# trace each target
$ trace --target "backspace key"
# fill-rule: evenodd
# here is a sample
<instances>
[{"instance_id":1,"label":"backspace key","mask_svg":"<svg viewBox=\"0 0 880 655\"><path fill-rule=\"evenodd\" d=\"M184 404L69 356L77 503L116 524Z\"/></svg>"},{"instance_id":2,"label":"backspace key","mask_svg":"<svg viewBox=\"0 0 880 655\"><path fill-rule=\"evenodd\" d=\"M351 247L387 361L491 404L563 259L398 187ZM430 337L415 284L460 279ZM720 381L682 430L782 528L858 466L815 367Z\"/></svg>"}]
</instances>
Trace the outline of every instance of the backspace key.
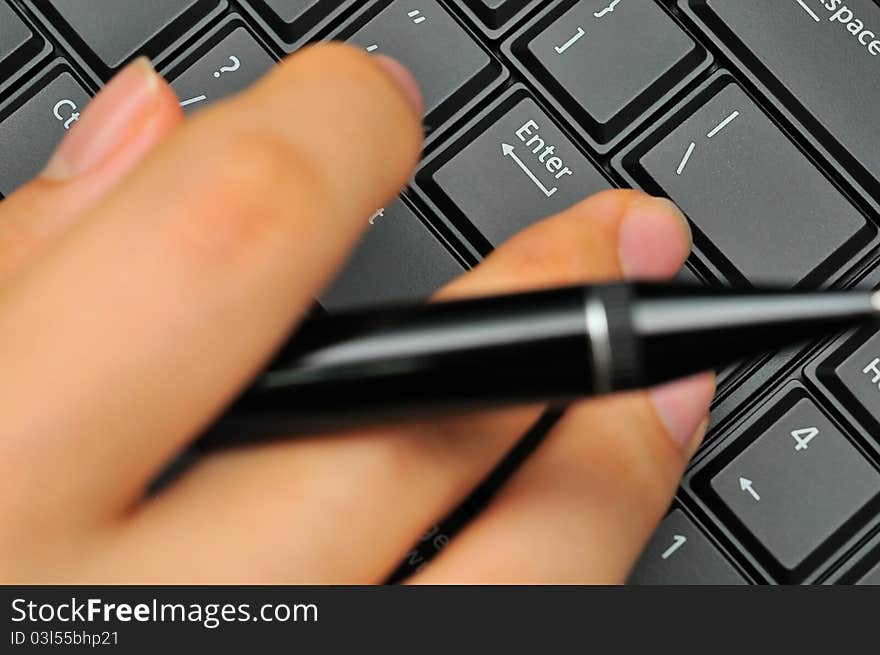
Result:
<instances>
[{"instance_id":1,"label":"backspace key","mask_svg":"<svg viewBox=\"0 0 880 655\"><path fill-rule=\"evenodd\" d=\"M763 0L679 0L683 7L693 13L706 29L722 40L764 83L865 186L880 194L880 122L876 109L880 104L880 86L877 81L880 70L880 5L870 0L782 0L771 2Z\"/></svg>"}]
</instances>

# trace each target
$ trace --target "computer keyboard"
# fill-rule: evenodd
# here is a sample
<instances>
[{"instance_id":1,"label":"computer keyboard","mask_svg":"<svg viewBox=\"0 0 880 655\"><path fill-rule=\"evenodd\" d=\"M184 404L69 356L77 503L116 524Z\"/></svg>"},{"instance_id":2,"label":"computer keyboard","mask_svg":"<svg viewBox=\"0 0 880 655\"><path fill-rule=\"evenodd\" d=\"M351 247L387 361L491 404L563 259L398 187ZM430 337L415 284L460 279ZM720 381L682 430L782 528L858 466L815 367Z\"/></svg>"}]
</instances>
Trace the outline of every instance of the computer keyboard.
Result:
<instances>
[{"instance_id":1,"label":"computer keyboard","mask_svg":"<svg viewBox=\"0 0 880 655\"><path fill-rule=\"evenodd\" d=\"M284 57L310 42L338 38L399 59L415 73L425 93L427 138L423 160L402 197L364 218L371 226L346 268L318 301L325 312L399 299L422 299L473 265L512 234L602 188L631 187L670 197L686 212L694 228L696 248L681 278L705 285L776 283L804 287L853 286L880 287L880 84L880 3L876 0L216 0L0 0L0 199L37 173L99 88L133 57L145 53L171 84L189 114L246 88ZM880 332L862 330L740 363L722 373L708 439L689 467L672 507L631 575L631 583L731 584L820 583L880 584ZM479 510L530 449L521 447L436 531L444 540ZM400 579L437 550L438 539L424 539L394 577Z\"/></svg>"}]
</instances>

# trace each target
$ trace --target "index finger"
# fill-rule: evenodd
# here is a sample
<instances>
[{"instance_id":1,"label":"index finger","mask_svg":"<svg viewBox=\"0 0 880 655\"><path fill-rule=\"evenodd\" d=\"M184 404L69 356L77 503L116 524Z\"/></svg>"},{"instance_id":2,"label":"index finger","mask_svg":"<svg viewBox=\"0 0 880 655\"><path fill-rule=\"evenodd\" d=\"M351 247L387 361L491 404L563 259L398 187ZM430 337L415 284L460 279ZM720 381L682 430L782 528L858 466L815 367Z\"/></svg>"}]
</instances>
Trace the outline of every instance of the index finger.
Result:
<instances>
[{"instance_id":1,"label":"index finger","mask_svg":"<svg viewBox=\"0 0 880 655\"><path fill-rule=\"evenodd\" d=\"M0 384L0 408L4 417L4 456L16 493L7 500L39 522L49 514L76 517L69 509L121 510L133 501L161 465L205 425L266 360L335 271L373 211L393 197L411 174L421 145L418 111L394 77L402 73L349 46L327 45L308 49L288 60L252 90L197 117L164 144L38 264L0 296L0 359L5 365ZM32 511L35 497L43 498L46 506Z\"/></svg>"}]
</instances>

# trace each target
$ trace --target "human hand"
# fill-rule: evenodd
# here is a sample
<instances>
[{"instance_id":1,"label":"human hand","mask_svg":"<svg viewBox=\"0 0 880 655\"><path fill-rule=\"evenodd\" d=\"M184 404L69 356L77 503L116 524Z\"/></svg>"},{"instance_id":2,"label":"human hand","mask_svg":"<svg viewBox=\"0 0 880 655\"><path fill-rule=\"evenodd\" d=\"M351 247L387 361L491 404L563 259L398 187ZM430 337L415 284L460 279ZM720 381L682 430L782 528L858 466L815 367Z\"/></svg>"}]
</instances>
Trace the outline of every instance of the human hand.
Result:
<instances>
[{"instance_id":1,"label":"human hand","mask_svg":"<svg viewBox=\"0 0 880 655\"><path fill-rule=\"evenodd\" d=\"M145 496L145 487L224 407L271 356L339 268L375 210L394 197L409 177L419 156L421 104L414 83L398 65L343 45L308 48L280 66L251 90L185 122L172 91L143 60L130 65L91 103L41 176L0 203L0 403L3 419L0 460L0 581L24 583L377 583L385 579L420 535L454 508L506 453L541 413L542 407L525 407L427 423L235 448L209 454L155 496ZM575 404L491 504L413 582L622 582L669 503L685 465L701 440L714 381L702 376L652 391ZM664 278L674 275L688 254L691 238L684 218L670 203L633 191L604 192L515 236L469 273L438 294L449 298L620 278Z\"/></svg>"}]
</instances>

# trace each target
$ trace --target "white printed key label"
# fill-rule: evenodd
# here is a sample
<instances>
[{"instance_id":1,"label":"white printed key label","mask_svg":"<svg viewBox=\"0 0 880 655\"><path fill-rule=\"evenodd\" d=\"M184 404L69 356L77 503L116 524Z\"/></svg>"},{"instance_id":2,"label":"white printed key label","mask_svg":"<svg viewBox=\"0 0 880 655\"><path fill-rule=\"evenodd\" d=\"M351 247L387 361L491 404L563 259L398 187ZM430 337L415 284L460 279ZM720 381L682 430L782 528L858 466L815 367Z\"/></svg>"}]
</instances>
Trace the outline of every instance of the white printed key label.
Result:
<instances>
[{"instance_id":1,"label":"white printed key label","mask_svg":"<svg viewBox=\"0 0 880 655\"><path fill-rule=\"evenodd\" d=\"M880 389L880 358L876 358L866 366L862 371L864 375L868 376L872 384L877 385Z\"/></svg>"},{"instance_id":2,"label":"white printed key label","mask_svg":"<svg viewBox=\"0 0 880 655\"><path fill-rule=\"evenodd\" d=\"M517 138L516 145L504 142L501 147L503 156L511 160L534 185L539 190L548 198L554 195L558 190L560 181L574 174L559 155L557 145L547 142L540 134L540 125L534 120L528 120L514 133Z\"/></svg>"},{"instance_id":3,"label":"white printed key label","mask_svg":"<svg viewBox=\"0 0 880 655\"><path fill-rule=\"evenodd\" d=\"M858 9L852 8L843 0L792 0L811 18L817 23L827 22L846 30L853 37L854 43L873 57L880 57L880 25L872 27L863 20L865 16L860 17L857 13Z\"/></svg>"},{"instance_id":4,"label":"white printed key label","mask_svg":"<svg viewBox=\"0 0 880 655\"><path fill-rule=\"evenodd\" d=\"M76 103L69 99L65 98L57 102L53 108L53 114L58 121L62 122L64 129L69 130L73 124L79 120L81 114Z\"/></svg>"},{"instance_id":5,"label":"white printed key label","mask_svg":"<svg viewBox=\"0 0 880 655\"><path fill-rule=\"evenodd\" d=\"M808 427L806 428L798 429L791 432L791 436L795 442L795 450L800 451L807 450L811 441L820 434L817 427Z\"/></svg>"}]
</instances>

